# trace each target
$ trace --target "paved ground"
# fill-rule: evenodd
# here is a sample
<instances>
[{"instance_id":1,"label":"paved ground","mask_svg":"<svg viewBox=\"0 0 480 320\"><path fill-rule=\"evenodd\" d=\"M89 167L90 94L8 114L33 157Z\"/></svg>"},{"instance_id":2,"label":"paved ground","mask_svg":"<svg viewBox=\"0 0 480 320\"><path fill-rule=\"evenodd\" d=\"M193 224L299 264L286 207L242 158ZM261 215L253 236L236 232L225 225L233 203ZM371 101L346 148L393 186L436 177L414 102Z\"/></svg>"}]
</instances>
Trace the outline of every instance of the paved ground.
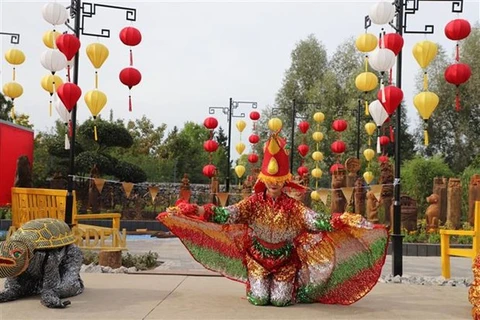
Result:
<instances>
[{"instance_id":1,"label":"paved ground","mask_svg":"<svg viewBox=\"0 0 480 320\"><path fill-rule=\"evenodd\" d=\"M286 308L264 307L254 307L245 300L245 288L243 284L231 281L207 271L193 260L177 238L129 241L129 248L132 253L155 251L159 253L159 260L164 261L162 265L148 273L130 274L102 274L82 273L86 288L84 293L71 299L72 305L65 309L59 310L47 309L40 304L38 296L7 303L0 304L0 320L27 319L118 319L322 319L447 319L471 319L470 312L471 307L468 301L468 288L379 283L365 298L350 306L322 305L318 304L298 305ZM404 273L411 275L439 276L439 258L404 257ZM470 260L458 258L452 260L452 276L457 277L471 277ZM383 274L391 274L389 257Z\"/></svg>"}]
</instances>

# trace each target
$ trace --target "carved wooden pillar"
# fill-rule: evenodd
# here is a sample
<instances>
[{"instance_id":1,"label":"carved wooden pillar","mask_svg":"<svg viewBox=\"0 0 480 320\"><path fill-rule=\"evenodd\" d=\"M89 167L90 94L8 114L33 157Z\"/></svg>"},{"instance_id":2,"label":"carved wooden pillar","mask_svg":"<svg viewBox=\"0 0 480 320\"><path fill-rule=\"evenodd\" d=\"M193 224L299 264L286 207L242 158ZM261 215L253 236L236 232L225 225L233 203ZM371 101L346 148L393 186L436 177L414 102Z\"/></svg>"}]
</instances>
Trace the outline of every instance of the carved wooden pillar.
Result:
<instances>
[{"instance_id":1,"label":"carved wooden pillar","mask_svg":"<svg viewBox=\"0 0 480 320\"><path fill-rule=\"evenodd\" d=\"M380 200L383 206L384 210L384 219L383 223L389 226L391 222L390 220L390 216L389 212L393 201L393 190L394 192L393 184L394 180L393 169L393 165L387 162L382 162L380 166L381 172L380 178L379 180L379 184L383 185L382 187Z\"/></svg>"},{"instance_id":2,"label":"carved wooden pillar","mask_svg":"<svg viewBox=\"0 0 480 320\"><path fill-rule=\"evenodd\" d=\"M100 172L96 164L94 164L90 172L90 178L91 178L89 182L88 203L88 209L89 207L92 213L96 213L100 212L101 203L99 197L100 199L100 193L97 188L95 182L92 178L99 178L100 176Z\"/></svg>"},{"instance_id":3,"label":"carved wooden pillar","mask_svg":"<svg viewBox=\"0 0 480 320\"><path fill-rule=\"evenodd\" d=\"M439 196L439 200L440 212L439 219L442 224L446 222L447 218L447 179L443 177L436 177L435 179L434 177L433 188L433 193L438 195Z\"/></svg>"},{"instance_id":4,"label":"carved wooden pillar","mask_svg":"<svg viewBox=\"0 0 480 320\"><path fill-rule=\"evenodd\" d=\"M363 216L366 216L365 203L365 196L366 194L365 189L363 183L363 179L358 177L355 183L354 195L355 203L355 213L360 214Z\"/></svg>"},{"instance_id":5,"label":"carved wooden pillar","mask_svg":"<svg viewBox=\"0 0 480 320\"><path fill-rule=\"evenodd\" d=\"M338 169L333 172L332 177L332 182L331 187L332 185L331 200L331 213L342 213L345 211L347 203L346 199L341 189L346 186L346 171L343 169Z\"/></svg>"},{"instance_id":6,"label":"carved wooden pillar","mask_svg":"<svg viewBox=\"0 0 480 320\"><path fill-rule=\"evenodd\" d=\"M471 177L469 185L468 202L469 207L468 208L468 221L473 227L474 225L474 213L475 203L476 201L480 201L480 174L475 174Z\"/></svg>"},{"instance_id":7,"label":"carved wooden pillar","mask_svg":"<svg viewBox=\"0 0 480 320\"><path fill-rule=\"evenodd\" d=\"M447 197L448 197L447 212L447 221L451 223L453 228L458 229L460 226L461 211L462 193L461 183L460 179L456 178L450 178L448 182Z\"/></svg>"}]
</instances>

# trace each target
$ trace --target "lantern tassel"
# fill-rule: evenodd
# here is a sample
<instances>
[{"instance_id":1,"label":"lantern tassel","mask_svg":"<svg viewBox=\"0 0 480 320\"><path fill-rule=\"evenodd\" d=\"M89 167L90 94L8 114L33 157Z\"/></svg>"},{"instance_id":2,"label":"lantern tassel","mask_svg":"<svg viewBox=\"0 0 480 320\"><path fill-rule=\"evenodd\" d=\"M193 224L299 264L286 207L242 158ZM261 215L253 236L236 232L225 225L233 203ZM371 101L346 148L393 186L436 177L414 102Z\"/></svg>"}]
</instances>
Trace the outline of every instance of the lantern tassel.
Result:
<instances>
[{"instance_id":1,"label":"lantern tassel","mask_svg":"<svg viewBox=\"0 0 480 320\"><path fill-rule=\"evenodd\" d=\"M132 105L131 96L129 93L129 110L131 113L132 109Z\"/></svg>"},{"instance_id":2,"label":"lantern tassel","mask_svg":"<svg viewBox=\"0 0 480 320\"><path fill-rule=\"evenodd\" d=\"M369 115L368 102L369 101L365 101L365 115L368 116Z\"/></svg>"},{"instance_id":3,"label":"lantern tassel","mask_svg":"<svg viewBox=\"0 0 480 320\"><path fill-rule=\"evenodd\" d=\"M15 119L15 108L13 103L13 99L12 98L12 103L11 116L14 121Z\"/></svg>"},{"instance_id":4,"label":"lantern tassel","mask_svg":"<svg viewBox=\"0 0 480 320\"><path fill-rule=\"evenodd\" d=\"M456 52L455 59L458 63L459 61L459 45L457 41L456 48Z\"/></svg>"},{"instance_id":5,"label":"lantern tassel","mask_svg":"<svg viewBox=\"0 0 480 320\"><path fill-rule=\"evenodd\" d=\"M428 90L428 78L426 70L424 73L423 80L423 90L426 91Z\"/></svg>"},{"instance_id":6,"label":"lantern tassel","mask_svg":"<svg viewBox=\"0 0 480 320\"><path fill-rule=\"evenodd\" d=\"M95 141L98 141L98 137L96 123L94 126L94 137Z\"/></svg>"},{"instance_id":7,"label":"lantern tassel","mask_svg":"<svg viewBox=\"0 0 480 320\"><path fill-rule=\"evenodd\" d=\"M394 134L392 126L391 125L389 126L390 132L390 140L393 144L394 140Z\"/></svg>"},{"instance_id":8,"label":"lantern tassel","mask_svg":"<svg viewBox=\"0 0 480 320\"><path fill-rule=\"evenodd\" d=\"M427 129L424 129L424 145L427 146L428 146L429 142L428 132Z\"/></svg>"},{"instance_id":9,"label":"lantern tassel","mask_svg":"<svg viewBox=\"0 0 480 320\"><path fill-rule=\"evenodd\" d=\"M70 82L70 65L67 65L67 81Z\"/></svg>"},{"instance_id":10,"label":"lantern tassel","mask_svg":"<svg viewBox=\"0 0 480 320\"><path fill-rule=\"evenodd\" d=\"M13 76L13 81L15 81L16 75L15 67L13 67L13 74L12 78Z\"/></svg>"},{"instance_id":11,"label":"lantern tassel","mask_svg":"<svg viewBox=\"0 0 480 320\"><path fill-rule=\"evenodd\" d=\"M98 89L98 73L99 72L95 71L95 89Z\"/></svg>"},{"instance_id":12,"label":"lantern tassel","mask_svg":"<svg viewBox=\"0 0 480 320\"><path fill-rule=\"evenodd\" d=\"M380 89L381 91L382 104L383 103L387 102L386 101L384 86L383 80L382 80Z\"/></svg>"},{"instance_id":13,"label":"lantern tassel","mask_svg":"<svg viewBox=\"0 0 480 320\"><path fill-rule=\"evenodd\" d=\"M130 49L130 66L133 66L133 56L132 49Z\"/></svg>"},{"instance_id":14,"label":"lantern tassel","mask_svg":"<svg viewBox=\"0 0 480 320\"><path fill-rule=\"evenodd\" d=\"M368 59L369 59L367 54L365 57L365 72L368 72Z\"/></svg>"},{"instance_id":15,"label":"lantern tassel","mask_svg":"<svg viewBox=\"0 0 480 320\"><path fill-rule=\"evenodd\" d=\"M393 80L392 81L393 73L393 68L390 68L389 75L389 79L388 84L391 85Z\"/></svg>"},{"instance_id":16,"label":"lantern tassel","mask_svg":"<svg viewBox=\"0 0 480 320\"><path fill-rule=\"evenodd\" d=\"M72 126L72 122L73 121L69 120L68 127L68 133L69 137L72 137L73 130Z\"/></svg>"},{"instance_id":17,"label":"lantern tassel","mask_svg":"<svg viewBox=\"0 0 480 320\"><path fill-rule=\"evenodd\" d=\"M380 137L378 134L377 139L377 153L380 154L381 152Z\"/></svg>"},{"instance_id":18,"label":"lantern tassel","mask_svg":"<svg viewBox=\"0 0 480 320\"><path fill-rule=\"evenodd\" d=\"M49 105L49 114L51 118L52 115L52 102L50 98Z\"/></svg>"},{"instance_id":19,"label":"lantern tassel","mask_svg":"<svg viewBox=\"0 0 480 320\"><path fill-rule=\"evenodd\" d=\"M368 146L371 146L371 136L369 136L368 139Z\"/></svg>"},{"instance_id":20,"label":"lantern tassel","mask_svg":"<svg viewBox=\"0 0 480 320\"><path fill-rule=\"evenodd\" d=\"M65 147L64 145L65 150L69 150L70 149L70 145L69 138L67 133L65 133Z\"/></svg>"},{"instance_id":21,"label":"lantern tassel","mask_svg":"<svg viewBox=\"0 0 480 320\"><path fill-rule=\"evenodd\" d=\"M458 113L461 109L460 100L459 90L459 87L457 85L456 94L455 100L456 100L455 105L455 109Z\"/></svg>"}]
</instances>

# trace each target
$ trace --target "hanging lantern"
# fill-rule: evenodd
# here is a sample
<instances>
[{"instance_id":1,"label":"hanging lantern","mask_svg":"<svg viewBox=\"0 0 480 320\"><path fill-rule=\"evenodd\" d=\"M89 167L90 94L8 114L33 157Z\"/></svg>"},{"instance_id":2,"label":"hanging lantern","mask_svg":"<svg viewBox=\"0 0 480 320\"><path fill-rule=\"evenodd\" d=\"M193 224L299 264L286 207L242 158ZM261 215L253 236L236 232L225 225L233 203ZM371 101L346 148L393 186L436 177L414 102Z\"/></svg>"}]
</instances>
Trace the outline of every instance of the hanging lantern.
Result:
<instances>
[{"instance_id":1,"label":"hanging lantern","mask_svg":"<svg viewBox=\"0 0 480 320\"><path fill-rule=\"evenodd\" d=\"M471 75L471 70L468 64L461 63L456 63L449 66L445 71L444 76L446 81L456 86L456 107L455 108L458 112L461 108L460 103L460 99L459 86L464 83L468 81Z\"/></svg>"},{"instance_id":2,"label":"hanging lantern","mask_svg":"<svg viewBox=\"0 0 480 320\"><path fill-rule=\"evenodd\" d=\"M207 117L204 121L204 125L207 129L212 130L213 130L218 126L218 122L216 118L212 117Z\"/></svg>"},{"instance_id":3,"label":"hanging lantern","mask_svg":"<svg viewBox=\"0 0 480 320\"><path fill-rule=\"evenodd\" d=\"M268 126L271 131L275 132L275 133L280 131L281 130L283 125L282 121L278 118L273 118L268 121Z\"/></svg>"},{"instance_id":4,"label":"hanging lantern","mask_svg":"<svg viewBox=\"0 0 480 320\"><path fill-rule=\"evenodd\" d=\"M456 41L462 40L468 37L471 31L471 26L469 22L467 20L463 19L455 19L451 21L445 26L445 27L444 31L447 38L451 40Z\"/></svg>"},{"instance_id":5,"label":"hanging lantern","mask_svg":"<svg viewBox=\"0 0 480 320\"><path fill-rule=\"evenodd\" d=\"M133 27L129 26L122 29L119 34L120 39L122 43L128 46L134 46L138 45L141 41L142 40L142 36L139 30Z\"/></svg>"},{"instance_id":6,"label":"hanging lantern","mask_svg":"<svg viewBox=\"0 0 480 320\"><path fill-rule=\"evenodd\" d=\"M299 145L297 149L299 153L302 157L305 157L307 154L309 150L309 146L305 144L300 144L302 145Z\"/></svg>"},{"instance_id":7,"label":"hanging lantern","mask_svg":"<svg viewBox=\"0 0 480 320\"><path fill-rule=\"evenodd\" d=\"M260 139L258 135L254 134L251 134L249 137L249 141L251 144L255 144L259 142Z\"/></svg>"},{"instance_id":8,"label":"hanging lantern","mask_svg":"<svg viewBox=\"0 0 480 320\"><path fill-rule=\"evenodd\" d=\"M50 71L53 75L58 71L63 70L67 65L67 60L64 54L58 50L54 49L46 49L48 50L44 51L41 57L41 63L44 68Z\"/></svg>"},{"instance_id":9,"label":"hanging lantern","mask_svg":"<svg viewBox=\"0 0 480 320\"><path fill-rule=\"evenodd\" d=\"M324 121L325 117L325 115L321 112L316 112L313 116L314 121L318 123L322 123Z\"/></svg>"},{"instance_id":10,"label":"hanging lantern","mask_svg":"<svg viewBox=\"0 0 480 320\"><path fill-rule=\"evenodd\" d=\"M379 100L374 100L376 101L371 102L369 106L369 111L374 121L377 126L377 132L379 133L380 129L380 128L388 117L388 115L385 109ZM381 154L381 148L379 138L380 136L378 133L377 138L377 152Z\"/></svg>"},{"instance_id":11,"label":"hanging lantern","mask_svg":"<svg viewBox=\"0 0 480 320\"><path fill-rule=\"evenodd\" d=\"M319 151L316 151L312 153L312 159L315 161L323 161L324 157L323 153Z\"/></svg>"},{"instance_id":12,"label":"hanging lantern","mask_svg":"<svg viewBox=\"0 0 480 320\"><path fill-rule=\"evenodd\" d=\"M238 130L240 133L244 131L242 130L244 130L246 126L246 122L243 120L239 120L238 122L237 120L236 126Z\"/></svg>"},{"instance_id":13,"label":"hanging lantern","mask_svg":"<svg viewBox=\"0 0 480 320\"><path fill-rule=\"evenodd\" d=\"M70 111L74 108L82 93L80 87L72 83L68 82L67 82L58 87L57 92L57 94L67 110Z\"/></svg>"},{"instance_id":14,"label":"hanging lantern","mask_svg":"<svg viewBox=\"0 0 480 320\"><path fill-rule=\"evenodd\" d=\"M249 162L253 164L258 162L259 158L257 154L253 153L251 153L250 155L249 153L248 160Z\"/></svg>"},{"instance_id":15,"label":"hanging lantern","mask_svg":"<svg viewBox=\"0 0 480 320\"><path fill-rule=\"evenodd\" d=\"M390 140L388 136L380 136L379 142L380 140L380 145L383 146L388 145L390 142Z\"/></svg>"},{"instance_id":16,"label":"hanging lantern","mask_svg":"<svg viewBox=\"0 0 480 320\"><path fill-rule=\"evenodd\" d=\"M53 103L56 110L65 126L69 129L67 131L65 134L64 147L65 151L70 149L70 145L69 136L71 133L71 114L66 108L58 97L57 94L54 94L53 99Z\"/></svg>"},{"instance_id":17,"label":"hanging lantern","mask_svg":"<svg viewBox=\"0 0 480 320\"><path fill-rule=\"evenodd\" d=\"M356 48L361 52L367 53L372 51L377 47L378 41L377 37L373 34L369 33L364 33L357 37L357 38L355 42Z\"/></svg>"},{"instance_id":18,"label":"hanging lantern","mask_svg":"<svg viewBox=\"0 0 480 320\"><path fill-rule=\"evenodd\" d=\"M317 131L312 134L312 137L314 141L319 142L323 140L324 136L325 135L321 132Z\"/></svg>"},{"instance_id":19,"label":"hanging lantern","mask_svg":"<svg viewBox=\"0 0 480 320\"><path fill-rule=\"evenodd\" d=\"M217 142L211 139L210 139L204 142L204 150L207 152L211 153L217 151L218 147L219 146Z\"/></svg>"},{"instance_id":20,"label":"hanging lantern","mask_svg":"<svg viewBox=\"0 0 480 320\"><path fill-rule=\"evenodd\" d=\"M298 166L297 172L300 177L304 176L304 175L308 174L308 168L304 166L300 166L299 168Z\"/></svg>"},{"instance_id":21,"label":"hanging lantern","mask_svg":"<svg viewBox=\"0 0 480 320\"><path fill-rule=\"evenodd\" d=\"M395 13L395 7L393 3L391 2L382 1L377 3L370 7L369 14L370 20L375 24L381 25L386 24L392 21L394 17Z\"/></svg>"},{"instance_id":22,"label":"hanging lantern","mask_svg":"<svg viewBox=\"0 0 480 320\"><path fill-rule=\"evenodd\" d=\"M378 86L378 78L374 73L370 72L362 72L356 77L355 81L355 85L358 90L366 93L374 89Z\"/></svg>"},{"instance_id":23,"label":"hanging lantern","mask_svg":"<svg viewBox=\"0 0 480 320\"><path fill-rule=\"evenodd\" d=\"M129 88L129 111L132 111L131 92L130 92L132 87L137 85L140 83L142 76L141 78L141 73L136 69L132 67L127 67L122 70L119 75L120 81Z\"/></svg>"},{"instance_id":24,"label":"hanging lantern","mask_svg":"<svg viewBox=\"0 0 480 320\"><path fill-rule=\"evenodd\" d=\"M56 39L62 34L56 31L48 31L43 34L42 40L45 45L46 46L51 49L55 49L56 47Z\"/></svg>"},{"instance_id":25,"label":"hanging lantern","mask_svg":"<svg viewBox=\"0 0 480 320\"><path fill-rule=\"evenodd\" d=\"M52 114L52 98L53 94L57 91L58 87L62 85L63 83L62 79L59 76L55 75L47 75L42 78L41 83L42 88L50 94L49 109L50 117Z\"/></svg>"},{"instance_id":26,"label":"hanging lantern","mask_svg":"<svg viewBox=\"0 0 480 320\"><path fill-rule=\"evenodd\" d=\"M95 121L98 115L107 103L107 96L102 92L96 89L87 92L84 97L86 104L90 111L92 115ZM96 142L98 139L96 124L94 124L94 138Z\"/></svg>"},{"instance_id":27,"label":"hanging lantern","mask_svg":"<svg viewBox=\"0 0 480 320\"><path fill-rule=\"evenodd\" d=\"M3 94L11 99L13 105L11 111L11 116L14 120L15 118L15 113L14 100L19 97L23 94L23 87L19 84L16 82L9 82L3 85Z\"/></svg>"},{"instance_id":28,"label":"hanging lantern","mask_svg":"<svg viewBox=\"0 0 480 320\"><path fill-rule=\"evenodd\" d=\"M65 6L62 5L56 2L51 2L53 3L48 3L43 6L42 11L42 15L45 21L55 26L56 25L62 25L67 21L68 17L68 12Z\"/></svg>"},{"instance_id":29,"label":"hanging lantern","mask_svg":"<svg viewBox=\"0 0 480 320\"><path fill-rule=\"evenodd\" d=\"M374 176L372 172L370 171L366 171L363 175L363 177L365 181L367 184L368 186L373 180Z\"/></svg>"},{"instance_id":30,"label":"hanging lantern","mask_svg":"<svg viewBox=\"0 0 480 320\"><path fill-rule=\"evenodd\" d=\"M236 144L235 148L237 152L241 155L242 155L244 151L246 146L245 145L244 143L240 142Z\"/></svg>"},{"instance_id":31,"label":"hanging lantern","mask_svg":"<svg viewBox=\"0 0 480 320\"><path fill-rule=\"evenodd\" d=\"M404 44L404 40L402 36L400 34L396 33L388 33L384 35L383 34L383 39L384 47L391 50L394 53L396 57L398 54L402 49Z\"/></svg>"},{"instance_id":32,"label":"hanging lantern","mask_svg":"<svg viewBox=\"0 0 480 320\"><path fill-rule=\"evenodd\" d=\"M315 201L320 201L321 199L321 197L318 191L315 190L311 192L310 195L311 199Z\"/></svg>"},{"instance_id":33,"label":"hanging lantern","mask_svg":"<svg viewBox=\"0 0 480 320\"><path fill-rule=\"evenodd\" d=\"M216 168L213 164L209 164L204 166L202 172L206 177L211 178L215 176L216 172Z\"/></svg>"},{"instance_id":34,"label":"hanging lantern","mask_svg":"<svg viewBox=\"0 0 480 320\"><path fill-rule=\"evenodd\" d=\"M374 158L375 154L375 151L373 149L367 148L369 149L365 149L363 153L364 157L365 157L366 161L370 161Z\"/></svg>"},{"instance_id":35,"label":"hanging lantern","mask_svg":"<svg viewBox=\"0 0 480 320\"><path fill-rule=\"evenodd\" d=\"M414 97L414 104L420 115L424 121L424 142L427 146L429 142L428 139L428 133L427 128L428 120L435 109L438 105L439 101L439 97L435 93L431 92L421 92Z\"/></svg>"},{"instance_id":36,"label":"hanging lantern","mask_svg":"<svg viewBox=\"0 0 480 320\"><path fill-rule=\"evenodd\" d=\"M385 87L383 91L378 91L377 96L378 100L379 100L389 116L391 116L395 111L401 103L403 99L403 91L399 88L395 86L390 85Z\"/></svg>"},{"instance_id":37,"label":"hanging lantern","mask_svg":"<svg viewBox=\"0 0 480 320\"><path fill-rule=\"evenodd\" d=\"M252 121L256 121L259 120L260 116L260 113L256 111L251 111L249 115L249 116Z\"/></svg>"},{"instance_id":38,"label":"hanging lantern","mask_svg":"<svg viewBox=\"0 0 480 320\"><path fill-rule=\"evenodd\" d=\"M246 170L245 166L241 165L236 165L234 169L236 174L237 174L238 178L241 178L244 174Z\"/></svg>"},{"instance_id":39,"label":"hanging lantern","mask_svg":"<svg viewBox=\"0 0 480 320\"><path fill-rule=\"evenodd\" d=\"M8 50L5 53L5 58L8 63L14 65L19 65L25 62L25 56L24 54L21 50L13 48Z\"/></svg>"},{"instance_id":40,"label":"hanging lantern","mask_svg":"<svg viewBox=\"0 0 480 320\"><path fill-rule=\"evenodd\" d=\"M436 56L438 51L438 47L437 46L434 42L426 40L418 42L414 45L414 46L412 51L415 59L421 68L425 69L433 60Z\"/></svg>"},{"instance_id":41,"label":"hanging lantern","mask_svg":"<svg viewBox=\"0 0 480 320\"><path fill-rule=\"evenodd\" d=\"M370 66L375 70L379 72L386 72L390 70L393 66L395 63L395 55L393 51L389 49L384 48L380 48L372 52L369 59Z\"/></svg>"},{"instance_id":42,"label":"hanging lantern","mask_svg":"<svg viewBox=\"0 0 480 320\"><path fill-rule=\"evenodd\" d=\"M344 142L340 140L336 140L338 141L333 142L331 146L331 150L333 153L340 154L346 151L346 146Z\"/></svg>"},{"instance_id":43,"label":"hanging lantern","mask_svg":"<svg viewBox=\"0 0 480 320\"><path fill-rule=\"evenodd\" d=\"M323 173L321 169L319 168L314 168L311 172L311 174L314 178L319 179L322 177Z\"/></svg>"},{"instance_id":44,"label":"hanging lantern","mask_svg":"<svg viewBox=\"0 0 480 320\"><path fill-rule=\"evenodd\" d=\"M343 170L346 168L340 163L336 163L332 165L329 170L331 174L335 174L333 173L337 172L341 170Z\"/></svg>"},{"instance_id":45,"label":"hanging lantern","mask_svg":"<svg viewBox=\"0 0 480 320\"><path fill-rule=\"evenodd\" d=\"M301 132L301 133L305 134L308 130L309 129L309 125L308 121L301 121L298 125L299 129Z\"/></svg>"},{"instance_id":46,"label":"hanging lantern","mask_svg":"<svg viewBox=\"0 0 480 320\"><path fill-rule=\"evenodd\" d=\"M389 160L388 156L382 155L378 157L378 161L382 163L385 163L389 161Z\"/></svg>"},{"instance_id":47,"label":"hanging lantern","mask_svg":"<svg viewBox=\"0 0 480 320\"><path fill-rule=\"evenodd\" d=\"M109 56L109 52L108 48L104 45L100 43L91 43L93 44L89 44L86 48L86 52L89 59L93 66L97 69L101 68L101 67L108 57Z\"/></svg>"},{"instance_id":48,"label":"hanging lantern","mask_svg":"<svg viewBox=\"0 0 480 320\"><path fill-rule=\"evenodd\" d=\"M342 132L346 130L348 126L348 122L342 119L337 119L339 120L335 120L332 124L332 129L338 132Z\"/></svg>"},{"instance_id":49,"label":"hanging lantern","mask_svg":"<svg viewBox=\"0 0 480 320\"><path fill-rule=\"evenodd\" d=\"M368 138L368 146L372 145L371 144L371 138L373 134L374 134L377 127L375 123L369 122L365 124L365 129L369 137Z\"/></svg>"},{"instance_id":50,"label":"hanging lantern","mask_svg":"<svg viewBox=\"0 0 480 320\"><path fill-rule=\"evenodd\" d=\"M71 34L63 34L59 36L58 36L56 40L56 45L59 50L60 51L64 54L67 60L67 61L73 59L80 48L81 45L79 40L75 35Z\"/></svg>"}]
</instances>

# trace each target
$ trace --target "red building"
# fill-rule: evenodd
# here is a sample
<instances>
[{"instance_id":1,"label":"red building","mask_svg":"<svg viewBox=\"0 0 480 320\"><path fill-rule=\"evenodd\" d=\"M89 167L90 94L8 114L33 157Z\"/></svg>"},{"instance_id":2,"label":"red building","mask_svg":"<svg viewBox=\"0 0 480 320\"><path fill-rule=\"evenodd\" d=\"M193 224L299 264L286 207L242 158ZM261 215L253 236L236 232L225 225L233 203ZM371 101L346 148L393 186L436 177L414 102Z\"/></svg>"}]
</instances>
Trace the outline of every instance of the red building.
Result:
<instances>
[{"instance_id":1,"label":"red building","mask_svg":"<svg viewBox=\"0 0 480 320\"><path fill-rule=\"evenodd\" d=\"M31 164L33 165L34 134L33 130L6 121L0 120L0 206L11 202L11 188L14 184L17 160L20 156L25 155L29 158Z\"/></svg>"}]
</instances>

